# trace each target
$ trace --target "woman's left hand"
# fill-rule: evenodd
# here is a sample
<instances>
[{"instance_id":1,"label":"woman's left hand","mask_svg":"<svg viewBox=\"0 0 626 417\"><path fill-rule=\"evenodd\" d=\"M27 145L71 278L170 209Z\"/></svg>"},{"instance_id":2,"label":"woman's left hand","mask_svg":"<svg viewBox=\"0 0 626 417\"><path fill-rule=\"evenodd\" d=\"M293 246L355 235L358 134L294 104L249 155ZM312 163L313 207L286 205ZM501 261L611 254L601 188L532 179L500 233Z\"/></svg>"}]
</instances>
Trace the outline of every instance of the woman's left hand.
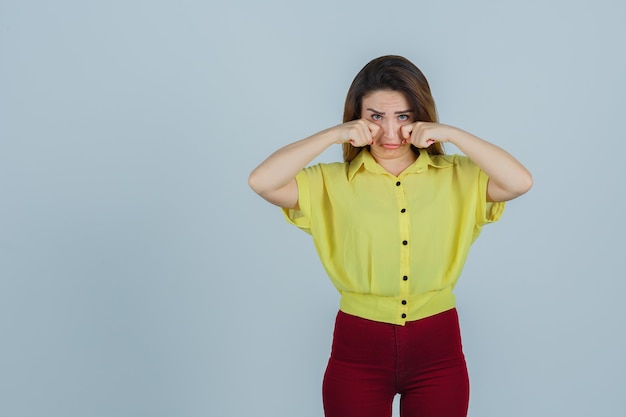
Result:
<instances>
[{"instance_id":1,"label":"woman's left hand","mask_svg":"<svg viewBox=\"0 0 626 417\"><path fill-rule=\"evenodd\" d=\"M416 122L405 125L400 128L404 143L410 143L418 148L427 148L436 142L448 142L454 145L484 171L489 178L487 189L487 200L493 202L510 200L528 191L532 185L532 177L529 171L511 155L501 148L456 127L430 122Z\"/></svg>"},{"instance_id":2,"label":"woman's left hand","mask_svg":"<svg viewBox=\"0 0 626 417\"><path fill-rule=\"evenodd\" d=\"M419 148L426 148L436 142L449 142L453 128L454 127L432 122L415 122L401 127L401 132L404 143L410 143Z\"/></svg>"}]
</instances>

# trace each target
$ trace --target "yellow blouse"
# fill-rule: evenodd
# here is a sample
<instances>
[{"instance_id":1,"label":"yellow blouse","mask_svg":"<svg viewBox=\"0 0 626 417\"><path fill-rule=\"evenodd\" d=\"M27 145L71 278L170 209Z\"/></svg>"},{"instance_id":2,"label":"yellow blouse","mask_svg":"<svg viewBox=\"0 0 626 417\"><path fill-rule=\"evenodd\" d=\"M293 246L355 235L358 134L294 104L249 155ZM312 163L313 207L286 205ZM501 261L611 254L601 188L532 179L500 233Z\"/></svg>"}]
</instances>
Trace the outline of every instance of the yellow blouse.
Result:
<instances>
[{"instance_id":1,"label":"yellow blouse","mask_svg":"<svg viewBox=\"0 0 626 417\"><path fill-rule=\"evenodd\" d=\"M486 202L487 175L467 157L458 155L431 155L422 150L417 160L397 177L384 170L365 148L351 163L319 164L305 168L296 177L299 196L299 210L283 209L286 220L312 235L317 252L331 281L341 295L340 308L343 312L372 320L402 325L406 322L437 314L456 306L453 291L473 241L478 237L484 224L498 220L504 209L505 203L490 203Z\"/></svg>"}]
</instances>

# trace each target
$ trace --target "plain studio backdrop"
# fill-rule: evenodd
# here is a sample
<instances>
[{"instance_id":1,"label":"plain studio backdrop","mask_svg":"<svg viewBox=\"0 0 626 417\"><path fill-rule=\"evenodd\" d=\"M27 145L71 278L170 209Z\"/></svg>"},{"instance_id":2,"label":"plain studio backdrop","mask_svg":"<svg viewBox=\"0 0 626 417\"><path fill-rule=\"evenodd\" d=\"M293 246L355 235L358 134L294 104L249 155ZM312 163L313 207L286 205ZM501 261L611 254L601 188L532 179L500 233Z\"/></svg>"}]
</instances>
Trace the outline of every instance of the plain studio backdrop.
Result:
<instances>
[{"instance_id":1,"label":"plain studio backdrop","mask_svg":"<svg viewBox=\"0 0 626 417\"><path fill-rule=\"evenodd\" d=\"M456 291L472 389L470 417L625 416L626 346L624 179L626 84L624 5L622 1L339 1L283 2L172 0L79 1L5 0L0 2L0 414L4 417L91 417L322 416L321 388L339 297L322 269L309 236L284 222L281 213L248 189L247 174L275 149L340 122L345 94L352 79L368 60L387 53L406 56L422 69L430 82L442 122L460 127L506 148L533 171L535 186L527 195L509 203L501 222L487 226L474 246ZM318 160L340 160L340 147L329 148Z\"/></svg>"}]
</instances>

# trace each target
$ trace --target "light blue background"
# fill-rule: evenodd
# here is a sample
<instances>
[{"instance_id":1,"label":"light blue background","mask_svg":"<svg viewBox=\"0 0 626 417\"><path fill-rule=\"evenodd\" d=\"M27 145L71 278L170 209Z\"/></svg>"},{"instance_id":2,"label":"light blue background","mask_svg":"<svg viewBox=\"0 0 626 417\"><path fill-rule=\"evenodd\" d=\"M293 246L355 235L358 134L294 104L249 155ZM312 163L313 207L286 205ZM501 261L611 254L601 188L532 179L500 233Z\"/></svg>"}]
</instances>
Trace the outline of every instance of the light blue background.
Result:
<instances>
[{"instance_id":1,"label":"light blue background","mask_svg":"<svg viewBox=\"0 0 626 417\"><path fill-rule=\"evenodd\" d=\"M340 122L345 93L356 72L370 59L388 53L405 55L429 77L442 122L462 127L509 150L532 170L536 184L529 194L509 204L501 222L487 227L473 249L457 292L472 386L470 417L624 416L626 384L624 237L624 112L626 108L624 3L619 1L395 1L233 2L120 0L98 1L3 0L0 4L0 413L3 417L244 416L321 416L321 379L328 355L338 298L318 261L309 236L286 224L277 209L262 201L247 188L247 173L276 148ZM339 160L340 148L331 148L319 160Z\"/></svg>"}]
</instances>

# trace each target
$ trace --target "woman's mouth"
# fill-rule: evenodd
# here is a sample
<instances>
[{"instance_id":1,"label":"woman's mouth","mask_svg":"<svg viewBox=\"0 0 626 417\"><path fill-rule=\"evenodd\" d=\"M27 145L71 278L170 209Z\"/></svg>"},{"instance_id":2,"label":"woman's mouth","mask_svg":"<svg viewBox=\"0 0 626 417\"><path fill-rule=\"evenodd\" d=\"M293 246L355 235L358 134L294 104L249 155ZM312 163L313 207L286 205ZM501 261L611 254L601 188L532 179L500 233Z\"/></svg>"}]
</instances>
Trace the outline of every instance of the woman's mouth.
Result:
<instances>
[{"instance_id":1,"label":"woman's mouth","mask_svg":"<svg viewBox=\"0 0 626 417\"><path fill-rule=\"evenodd\" d=\"M402 146L402 144L396 144L386 143L382 143L384 144L380 144L380 146L386 149L396 149Z\"/></svg>"}]
</instances>

